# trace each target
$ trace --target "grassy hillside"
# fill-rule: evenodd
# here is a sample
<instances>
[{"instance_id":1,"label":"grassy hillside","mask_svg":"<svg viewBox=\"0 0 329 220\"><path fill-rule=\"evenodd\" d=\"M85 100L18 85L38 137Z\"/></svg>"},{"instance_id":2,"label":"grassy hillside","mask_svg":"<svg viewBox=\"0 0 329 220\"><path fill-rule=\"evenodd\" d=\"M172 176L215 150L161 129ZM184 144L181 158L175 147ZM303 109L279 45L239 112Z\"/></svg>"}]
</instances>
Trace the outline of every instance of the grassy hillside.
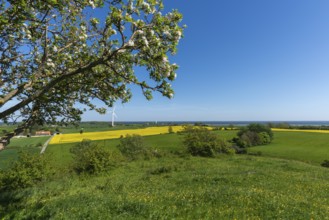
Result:
<instances>
[{"instance_id":1,"label":"grassy hillside","mask_svg":"<svg viewBox=\"0 0 329 220\"><path fill-rule=\"evenodd\" d=\"M273 157L276 157L288 159L298 160L315 164L319 164L325 160L325 159L329 159L329 133L318 133L283 131L274 131L274 141L269 145L250 148L250 151L256 152L258 151L262 152L262 155Z\"/></svg>"},{"instance_id":2,"label":"grassy hillside","mask_svg":"<svg viewBox=\"0 0 329 220\"><path fill-rule=\"evenodd\" d=\"M121 164L111 169L108 173L97 176L85 176L79 177L71 174L50 182L13 194L5 193L0 195L0 218L9 219L74 219L329 219L329 180L328 169L286 160L247 156L225 156L213 159L193 157L182 158L170 157Z\"/></svg>"},{"instance_id":3,"label":"grassy hillside","mask_svg":"<svg viewBox=\"0 0 329 220\"><path fill-rule=\"evenodd\" d=\"M149 148L156 149L161 153L162 157L131 162L123 161L121 156L113 157L114 165L106 172L99 175L78 175L74 173L71 167L73 160L69 149L76 144L59 144L49 145L45 154L52 157L52 165L57 169L51 180L24 190L0 192L0 219L144 219L329 219L329 169L297 161L242 155L222 155L216 158L208 158L192 157L182 153L184 149L181 144L182 136L178 134L167 134L144 137L145 143ZM325 155L329 139L329 135L312 133L286 132L275 132L275 141L270 145L251 149L264 152L264 155L290 158L298 160L302 160L308 156L314 163ZM116 152L119 139L97 141L98 145ZM236 131L213 131L226 139L230 139L236 135ZM25 145L22 149L37 149ZM10 153L10 147L1 153Z\"/></svg>"}]
</instances>

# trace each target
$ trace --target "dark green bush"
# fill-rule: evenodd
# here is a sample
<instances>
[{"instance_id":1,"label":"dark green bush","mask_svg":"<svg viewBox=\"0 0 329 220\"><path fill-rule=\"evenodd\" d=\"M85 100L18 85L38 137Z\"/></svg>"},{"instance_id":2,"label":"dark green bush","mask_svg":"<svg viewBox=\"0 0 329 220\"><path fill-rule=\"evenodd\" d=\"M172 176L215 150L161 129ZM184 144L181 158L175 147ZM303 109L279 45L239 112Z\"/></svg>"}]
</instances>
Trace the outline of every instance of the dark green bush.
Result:
<instances>
[{"instance_id":1,"label":"dark green bush","mask_svg":"<svg viewBox=\"0 0 329 220\"><path fill-rule=\"evenodd\" d=\"M206 128L202 127L195 128L191 127L186 127L184 133L183 145L184 145L189 153L194 156L213 157L217 154L220 153L231 153L235 151L229 146L227 142L221 139L214 133L213 133Z\"/></svg>"},{"instance_id":2,"label":"dark green bush","mask_svg":"<svg viewBox=\"0 0 329 220\"><path fill-rule=\"evenodd\" d=\"M321 165L322 167L326 167L329 168L329 160L324 160L323 164L322 162Z\"/></svg>"},{"instance_id":3,"label":"dark green bush","mask_svg":"<svg viewBox=\"0 0 329 220\"><path fill-rule=\"evenodd\" d=\"M11 190L29 187L46 180L55 172L50 165L49 158L45 155L34 154L25 152L20 152L19 155L18 160L13 163L8 170L4 171L0 174L0 186L1 190Z\"/></svg>"},{"instance_id":4,"label":"dark green bush","mask_svg":"<svg viewBox=\"0 0 329 220\"><path fill-rule=\"evenodd\" d=\"M135 135L127 135L124 138L120 139L120 143L117 147L124 156L129 160L135 160L139 159L146 158L150 155L145 146L144 141L142 136L134 134Z\"/></svg>"},{"instance_id":5,"label":"dark green bush","mask_svg":"<svg viewBox=\"0 0 329 220\"><path fill-rule=\"evenodd\" d=\"M251 124L247 126L242 128L241 129L237 135L238 137L233 139L233 142L238 146L243 148L260 145L265 145L270 143L273 139L273 133L269 127L265 125L259 124Z\"/></svg>"},{"instance_id":6,"label":"dark green bush","mask_svg":"<svg viewBox=\"0 0 329 220\"><path fill-rule=\"evenodd\" d=\"M82 142L74 146L70 151L74 156L74 162L73 166L74 170L78 173L82 173L95 174L105 171L107 171L113 164L112 158L111 157L111 153L107 150L93 143L89 140L83 140Z\"/></svg>"}]
</instances>

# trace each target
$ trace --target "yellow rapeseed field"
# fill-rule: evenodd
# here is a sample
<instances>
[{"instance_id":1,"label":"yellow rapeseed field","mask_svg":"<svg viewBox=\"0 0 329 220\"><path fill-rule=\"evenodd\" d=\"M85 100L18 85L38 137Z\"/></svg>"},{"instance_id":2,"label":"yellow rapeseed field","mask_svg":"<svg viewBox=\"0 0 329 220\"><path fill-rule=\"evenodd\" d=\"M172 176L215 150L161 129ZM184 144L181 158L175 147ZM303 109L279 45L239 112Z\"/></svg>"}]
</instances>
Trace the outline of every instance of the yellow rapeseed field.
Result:
<instances>
[{"instance_id":1,"label":"yellow rapeseed field","mask_svg":"<svg viewBox=\"0 0 329 220\"><path fill-rule=\"evenodd\" d=\"M275 128L270 129L273 131L280 131L295 132L304 132L319 133L329 133L329 130L310 130L294 129L287 129Z\"/></svg>"},{"instance_id":2,"label":"yellow rapeseed field","mask_svg":"<svg viewBox=\"0 0 329 220\"><path fill-rule=\"evenodd\" d=\"M168 126L164 126L160 127L149 127L140 129L120 130L107 131L99 132L85 132L82 134L78 133L68 134L61 134L54 136L50 142L50 144L69 143L81 142L83 139L96 140L112 139L119 138L128 134L132 135L133 134L137 134L142 136L155 135L168 133ZM174 132L181 131L183 130L183 126L172 126Z\"/></svg>"}]
</instances>

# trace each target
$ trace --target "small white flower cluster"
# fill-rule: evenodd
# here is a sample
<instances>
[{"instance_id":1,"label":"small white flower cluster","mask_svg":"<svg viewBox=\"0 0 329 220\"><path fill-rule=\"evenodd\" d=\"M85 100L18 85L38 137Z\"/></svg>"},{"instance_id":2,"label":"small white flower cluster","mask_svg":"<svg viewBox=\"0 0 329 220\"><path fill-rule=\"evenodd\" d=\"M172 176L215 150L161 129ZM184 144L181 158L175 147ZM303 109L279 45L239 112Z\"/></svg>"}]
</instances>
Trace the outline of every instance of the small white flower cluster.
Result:
<instances>
[{"instance_id":1,"label":"small white flower cluster","mask_svg":"<svg viewBox=\"0 0 329 220\"><path fill-rule=\"evenodd\" d=\"M48 58L47 61L46 65L49 67L54 68L55 68L55 64L53 63L52 59Z\"/></svg>"},{"instance_id":2,"label":"small white flower cluster","mask_svg":"<svg viewBox=\"0 0 329 220\"><path fill-rule=\"evenodd\" d=\"M92 8L95 9L95 5L94 1L90 0L89 1L89 3Z\"/></svg>"},{"instance_id":3,"label":"small white flower cluster","mask_svg":"<svg viewBox=\"0 0 329 220\"><path fill-rule=\"evenodd\" d=\"M182 36L182 32L179 30L177 30L176 33L176 39L175 37L176 41L179 41L180 40Z\"/></svg>"},{"instance_id":4,"label":"small white flower cluster","mask_svg":"<svg viewBox=\"0 0 329 220\"><path fill-rule=\"evenodd\" d=\"M133 0L132 2L131 0L128 6L128 10L134 11L133 10L135 9L133 4Z\"/></svg>"},{"instance_id":5,"label":"small white flower cluster","mask_svg":"<svg viewBox=\"0 0 329 220\"><path fill-rule=\"evenodd\" d=\"M58 49L54 44L53 48L52 48L55 53L59 50Z\"/></svg>"},{"instance_id":6,"label":"small white flower cluster","mask_svg":"<svg viewBox=\"0 0 329 220\"><path fill-rule=\"evenodd\" d=\"M21 28L21 32L23 36L24 37L28 39L31 39L32 38L31 33L28 28L28 25L25 23L24 22Z\"/></svg>"},{"instance_id":7,"label":"small white flower cluster","mask_svg":"<svg viewBox=\"0 0 329 220\"><path fill-rule=\"evenodd\" d=\"M155 9L154 7L150 6L150 4L146 2L143 2L142 5L142 11L143 9L146 14L154 14L156 10Z\"/></svg>"},{"instance_id":8,"label":"small white flower cluster","mask_svg":"<svg viewBox=\"0 0 329 220\"><path fill-rule=\"evenodd\" d=\"M144 31L142 30L137 30L136 33L140 35L144 34Z\"/></svg>"},{"instance_id":9,"label":"small white flower cluster","mask_svg":"<svg viewBox=\"0 0 329 220\"><path fill-rule=\"evenodd\" d=\"M165 62L165 64L168 63L168 60L167 56L163 56L162 60L164 64Z\"/></svg>"},{"instance_id":10,"label":"small white flower cluster","mask_svg":"<svg viewBox=\"0 0 329 220\"><path fill-rule=\"evenodd\" d=\"M149 43L146 37L144 35L142 38L143 42L146 47L149 47Z\"/></svg>"},{"instance_id":11,"label":"small white flower cluster","mask_svg":"<svg viewBox=\"0 0 329 220\"><path fill-rule=\"evenodd\" d=\"M132 47L135 45L133 40L129 40L126 45Z\"/></svg>"}]
</instances>

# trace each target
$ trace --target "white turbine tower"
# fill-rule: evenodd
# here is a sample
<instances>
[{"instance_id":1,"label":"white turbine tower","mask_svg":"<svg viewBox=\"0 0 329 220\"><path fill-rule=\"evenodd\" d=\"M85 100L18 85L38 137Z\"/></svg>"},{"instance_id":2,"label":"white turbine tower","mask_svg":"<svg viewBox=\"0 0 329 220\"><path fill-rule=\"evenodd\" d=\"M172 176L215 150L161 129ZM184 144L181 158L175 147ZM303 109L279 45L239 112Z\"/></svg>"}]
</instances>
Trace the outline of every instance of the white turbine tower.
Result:
<instances>
[{"instance_id":1,"label":"white turbine tower","mask_svg":"<svg viewBox=\"0 0 329 220\"><path fill-rule=\"evenodd\" d=\"M112 127L114 127L114 118L117 118L117 115L115 113L115 107L114 105L112 112L111 110L112 114Z\"/></svg>"}]
</instances>

